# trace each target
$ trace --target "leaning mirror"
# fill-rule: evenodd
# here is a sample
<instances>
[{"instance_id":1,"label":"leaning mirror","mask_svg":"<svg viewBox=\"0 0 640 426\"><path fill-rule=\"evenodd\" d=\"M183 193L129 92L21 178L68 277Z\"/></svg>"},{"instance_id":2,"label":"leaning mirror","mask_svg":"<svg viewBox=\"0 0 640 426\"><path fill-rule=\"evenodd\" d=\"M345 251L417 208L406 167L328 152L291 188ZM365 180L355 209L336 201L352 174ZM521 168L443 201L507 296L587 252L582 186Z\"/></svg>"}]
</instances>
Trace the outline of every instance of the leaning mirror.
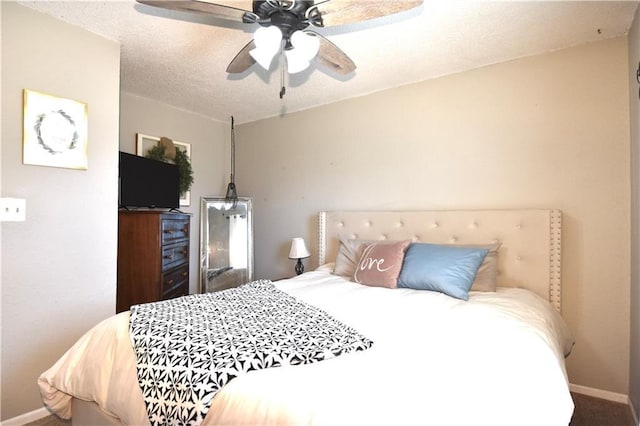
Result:
<instances>
[{"instance_id":1,"label":"leaning mirror","mask_svg":"<svg viewBox=\"0 0 640 426\"><path fill-rule=\"evenodd\" d=\"M231 288L253 280L253 231L251 198L239 198L237 203L225 202L225 197L201 197L200 255L200 291L204 293Z\"/></svg>"}]
</instances>

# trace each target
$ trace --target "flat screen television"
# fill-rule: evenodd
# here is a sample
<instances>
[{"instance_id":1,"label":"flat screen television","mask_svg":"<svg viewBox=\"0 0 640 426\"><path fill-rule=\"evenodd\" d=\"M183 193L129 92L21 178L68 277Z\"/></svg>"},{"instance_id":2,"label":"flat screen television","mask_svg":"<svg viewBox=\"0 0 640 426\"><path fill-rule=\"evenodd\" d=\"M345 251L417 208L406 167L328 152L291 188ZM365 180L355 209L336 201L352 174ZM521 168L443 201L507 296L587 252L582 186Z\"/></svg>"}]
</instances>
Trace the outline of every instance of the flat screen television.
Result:
<instances>
[{"instance_id":1,"label":"flat screen television","mask_svg":"<svg viewBox=\"0 0 640 426\"><path fill-rule=\"evenodd\" d=\"M124 208L156 208L179 209L179 171L176 165L154 160L123 152L119 152L119 207Z\"/></svg>"}]
</instances>

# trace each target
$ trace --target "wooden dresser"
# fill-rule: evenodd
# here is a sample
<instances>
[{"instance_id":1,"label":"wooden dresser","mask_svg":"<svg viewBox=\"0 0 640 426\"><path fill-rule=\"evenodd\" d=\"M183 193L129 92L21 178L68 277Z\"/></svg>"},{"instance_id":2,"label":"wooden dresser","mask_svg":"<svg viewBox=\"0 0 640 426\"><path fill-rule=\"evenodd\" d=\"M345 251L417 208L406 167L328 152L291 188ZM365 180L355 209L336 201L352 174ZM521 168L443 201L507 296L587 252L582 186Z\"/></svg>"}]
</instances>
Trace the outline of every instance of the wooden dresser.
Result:
<instances>
[{"instance_id":1,"label":"wooden dresser","mask_svg":"<svg viewBox=\"0 0 640 426\"><path fill-rule=\"evenodd\" d=\"M118 227L117 294L116 312L128 311L131 305L168 299L189 294L189 256L190 214L149 211L119 211Z\"/></svg>"}]
</instances>

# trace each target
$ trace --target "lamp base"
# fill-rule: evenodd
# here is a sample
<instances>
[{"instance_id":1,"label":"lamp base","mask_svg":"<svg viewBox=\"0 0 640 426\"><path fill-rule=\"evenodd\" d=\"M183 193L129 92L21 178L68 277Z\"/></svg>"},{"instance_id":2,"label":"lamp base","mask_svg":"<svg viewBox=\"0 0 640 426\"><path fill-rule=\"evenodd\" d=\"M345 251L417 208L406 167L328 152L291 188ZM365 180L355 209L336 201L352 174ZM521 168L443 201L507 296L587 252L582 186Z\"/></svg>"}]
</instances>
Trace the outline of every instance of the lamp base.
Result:
<instances>
[{"instance_id":1,"label":"lamp base","mask_svg":"<svg viewBox=\"0 0 640 426\"><path fill-rule=\"evenodd\" d=\"M298 276L304 272L304 268L303 263L302 263L300 258L299 258L295 266L295 271Z\"/></svg>"}]
</instances>

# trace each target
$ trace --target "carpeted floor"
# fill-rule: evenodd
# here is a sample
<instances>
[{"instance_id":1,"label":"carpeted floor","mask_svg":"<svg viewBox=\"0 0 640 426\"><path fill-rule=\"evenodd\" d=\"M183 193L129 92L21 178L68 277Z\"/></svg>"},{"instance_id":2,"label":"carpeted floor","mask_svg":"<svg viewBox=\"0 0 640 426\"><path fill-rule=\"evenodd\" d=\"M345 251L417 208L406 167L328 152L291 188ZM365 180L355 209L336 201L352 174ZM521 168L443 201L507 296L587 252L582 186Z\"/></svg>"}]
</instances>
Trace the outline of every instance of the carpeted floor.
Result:
<instances>
[{"instance_id":1,"label":"carpeted floor","mask_svg":"<svg viewBox=\"0 0 640 426\"><path fill-rule=\"evenodd\" d=\"M574 414L571 421L570 426L638 426L634 424L629 405L604 400L579 394L572 394L574 400L575 408ZM72 423L63 421L54 416L49 416L35 422L30 423L25 426L68 426Z\"/></svg>"},{"instance_id":2,"label":"carpeted floor","mask_svg":"<svg viewBox=\"0 0 640 426\"><path fill-rule=\"evenodd\" d=\"M36 421L27 424L24 426L70 426L72 421L64 421L53 415L51 415Z\"/></svg>"},{"instance_id":3,"label":"carpeted floor","mask_svg":"<svg viewBox=\"0 0 640 426\"><path fill-rule=\"evenodd\" d=\"M570 425L573 426L635 426L630 407L626 404L618 403L604 400L580 394L572 393L575 407L574 413Z\"/></svg>"}]
</instances>

